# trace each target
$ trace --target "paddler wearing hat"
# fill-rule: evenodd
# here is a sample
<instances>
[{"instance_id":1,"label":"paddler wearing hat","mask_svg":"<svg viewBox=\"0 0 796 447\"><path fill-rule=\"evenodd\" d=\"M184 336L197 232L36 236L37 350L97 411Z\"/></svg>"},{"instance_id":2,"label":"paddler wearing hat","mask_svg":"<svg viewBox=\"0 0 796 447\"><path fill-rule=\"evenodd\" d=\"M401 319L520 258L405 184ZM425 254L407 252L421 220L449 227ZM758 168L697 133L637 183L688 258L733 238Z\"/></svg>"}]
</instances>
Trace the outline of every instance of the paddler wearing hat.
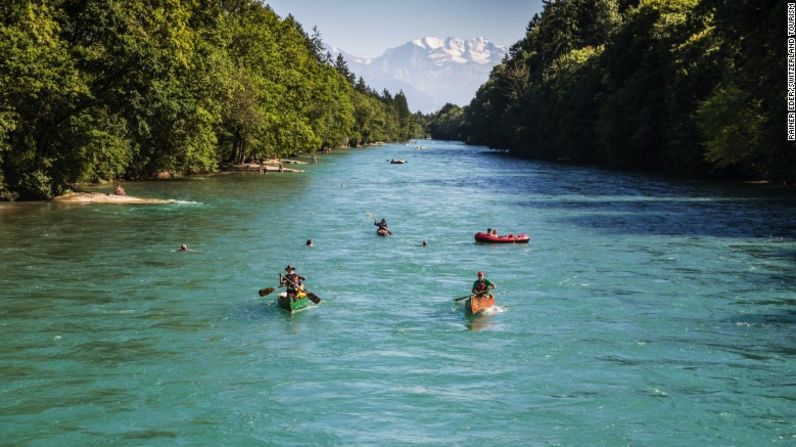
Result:
<instances>
[{"instance_id":1,"label":"paddler wearing hat","mask_svg":"<svg viewBox=\"0 0 796 447\"><path fill-rule=\"evenodd\" d=\"M298 294L303 291L302 285L306 277L299 275L293 266L289 264L285 269L287 273L284 275L280 275L280 286L285 285L287 294L290 297L295 301Z\"/></svg>"}]
</instances>

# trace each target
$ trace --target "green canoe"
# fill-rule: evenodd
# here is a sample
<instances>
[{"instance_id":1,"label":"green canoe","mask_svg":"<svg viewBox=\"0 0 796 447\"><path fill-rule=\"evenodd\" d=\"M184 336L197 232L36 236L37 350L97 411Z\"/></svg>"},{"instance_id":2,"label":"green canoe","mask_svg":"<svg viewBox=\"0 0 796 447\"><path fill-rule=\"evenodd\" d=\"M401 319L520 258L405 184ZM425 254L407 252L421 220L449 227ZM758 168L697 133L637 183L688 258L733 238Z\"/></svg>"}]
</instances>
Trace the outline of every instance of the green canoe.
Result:
<instances>
[{"instance_id":1,"label":"green canoe","mask_svg":"<svg viewBox=\"0 0 796 447\"><path fill-rule=\"evenodd\" d=\"M305 293L299 293L295 300L288 297L285 291L278 295L277 301L279 306L280 307L290 312L295 312L301 310L305 308L309 305L310 301L308 297Z\"/></svg>"}]
</instances>

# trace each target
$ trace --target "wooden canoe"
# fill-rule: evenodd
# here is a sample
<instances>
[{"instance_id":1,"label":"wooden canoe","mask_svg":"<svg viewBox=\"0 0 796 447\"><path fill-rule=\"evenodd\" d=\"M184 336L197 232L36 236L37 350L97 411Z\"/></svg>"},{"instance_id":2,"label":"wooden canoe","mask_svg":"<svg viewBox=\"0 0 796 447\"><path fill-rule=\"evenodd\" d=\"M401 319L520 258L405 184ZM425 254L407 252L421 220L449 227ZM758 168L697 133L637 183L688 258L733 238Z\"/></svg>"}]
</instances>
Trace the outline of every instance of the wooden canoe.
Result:
<instances>
[{"instance_id":1,"label":"wooden canoe","mask_svg":"<svg viewBox=\"0 0 796 447\"><path fill-rule=\"evenodd\" d=\"M481 295L479 296L472 296L466 300L465 305L465 313L472 315L476 315L481 313L487 309L494 306L495 304L494 296L490 295Z\"/></svg>"}]
</instances>

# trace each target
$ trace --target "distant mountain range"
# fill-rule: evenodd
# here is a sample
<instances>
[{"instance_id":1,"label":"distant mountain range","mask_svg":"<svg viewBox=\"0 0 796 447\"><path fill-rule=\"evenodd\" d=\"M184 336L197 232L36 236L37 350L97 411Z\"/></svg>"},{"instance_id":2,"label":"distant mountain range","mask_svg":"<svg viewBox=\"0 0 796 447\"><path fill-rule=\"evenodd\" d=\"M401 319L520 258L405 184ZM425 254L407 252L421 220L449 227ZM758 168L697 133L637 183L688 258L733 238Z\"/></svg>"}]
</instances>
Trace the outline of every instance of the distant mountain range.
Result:
<instances>
[{"instance_id":1,"label":"distant mountain range","mask_svg":"<svg viewBox=\"0 0 796 447\"><path fill-rule=\"evenodd\" d=\"M425 37L387 50L380 56L371 59L358 57L335 47L326 47L335 58L338 53L344 56L351 71L364 78L368 85L380 91L385 88L394 94L401 89L405 93L410 109L414 111L431 112L438 109L448 102L460 105L469 104L479 86L487 80L492 67L499 63L506 54L506 47L495 44L482 37L471 39Z\"/></svg>"}]
</instances>

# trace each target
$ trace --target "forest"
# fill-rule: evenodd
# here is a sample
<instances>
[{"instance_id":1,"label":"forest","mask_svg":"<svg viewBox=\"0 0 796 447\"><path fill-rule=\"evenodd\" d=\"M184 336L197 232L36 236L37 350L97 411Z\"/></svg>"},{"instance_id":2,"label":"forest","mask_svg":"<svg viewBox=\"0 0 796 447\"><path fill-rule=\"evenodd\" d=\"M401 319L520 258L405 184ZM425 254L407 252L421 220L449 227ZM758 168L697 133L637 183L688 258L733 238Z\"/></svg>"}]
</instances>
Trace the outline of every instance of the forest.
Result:
<instances>
[{"instance_id":1,"label":"forest","mask_svg":"<svg viewBox=\"0 0 796 447\"><path fill-rule=\"evenodd\" d=\"M410 112L403 93L376 92L350 72L343 58L333 59L325 49L317 28L310 35L291 15L283 18L257 0L181 0L166 2L151 0L6 0L0 3L0 199L49 199L78 184L116 179L149 179L163 173L177 176L217 171L223 165L310 152L327 147L355 146L382 141L402 141L422 134L423 128Z\"/></svg>"},{"instance_id":2,"label":"forest","mask_svg":"<svg viewBox=\"0 0 796 447\"><path fill-rule=\"evenodd\" d=\"M464 107L448 104L428 119L427 127L433 138L458 139L469 143L505 148L520 157L672 173L678 175L762 180L790 185L796 182L796 147L786 140L786 1L774 0L546 0L542 11L530 20L524 37L510 47L509 55L495 67L470 104Z\"/></svg>"}]
</instances>

